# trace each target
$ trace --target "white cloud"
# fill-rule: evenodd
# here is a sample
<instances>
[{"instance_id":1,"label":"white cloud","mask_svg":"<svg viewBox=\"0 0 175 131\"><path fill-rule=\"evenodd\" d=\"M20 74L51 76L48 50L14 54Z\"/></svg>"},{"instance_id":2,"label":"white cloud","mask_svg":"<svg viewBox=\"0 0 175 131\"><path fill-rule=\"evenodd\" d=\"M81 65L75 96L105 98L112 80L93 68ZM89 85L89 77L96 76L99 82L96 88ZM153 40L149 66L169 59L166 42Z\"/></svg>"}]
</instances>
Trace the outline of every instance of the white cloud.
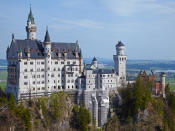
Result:
<instances>
[{"instance_id":1,"label":"white cloud","mask_svg":"<svg viewBox=\"0 0 175 131\"><path fill-rule=\"evenodd\" d=\"M93 20L87 19L72 20L58 19L57 19L55 20L59 23L57 24L51 25L52 28L63 29L71 29L75 27L92 28L95 29L100 29L104 28L102 24L97 22Z\"/></svg>"},{"instance_id":2,"label":"white cloud","mask_svg":"<svg viewBox=\"0 0 175 131\"><path fill-rule=\"evenodd\" d=\"M171 14L175 13L175 2L171 2L168 0L161 2L158 0L104 0L105 4L109 7L109 9L116 13L117 15L124 16L133 16L131 15L147 12L149 12L157 14Z\"/></svg>"}]
</instances>

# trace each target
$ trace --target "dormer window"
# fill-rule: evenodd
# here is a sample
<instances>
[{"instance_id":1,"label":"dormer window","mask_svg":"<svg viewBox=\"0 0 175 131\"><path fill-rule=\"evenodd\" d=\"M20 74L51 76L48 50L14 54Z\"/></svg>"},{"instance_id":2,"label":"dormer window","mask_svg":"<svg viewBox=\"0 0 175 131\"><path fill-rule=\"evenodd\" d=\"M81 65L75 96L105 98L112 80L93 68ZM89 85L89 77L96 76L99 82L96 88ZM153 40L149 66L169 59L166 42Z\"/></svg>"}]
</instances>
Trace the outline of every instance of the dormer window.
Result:
<instances>
[{"instance_id":1,"label":"dormer window","mask_svg":"<svg viewBox=\"0 0 175 131\"><path fill-rule=\"evenodd\" d=\"M39 49L37 47L36 52L39 52Z\"/></svg>"},{"instance_id":2,"label":"dormer window","mask_svg":"<svg viewBox=\"0 0 175 131\"><path fill-rule=\"evenodd\" d=\"M24 52L27 52L27 48L26 49L25 47Z\"/></svg>"},{"instance_id":3,"label":"dormer window","mask_svg":"<svg viewBox=\"0 0 175 131\"><path fill-rule=\"evenodd\" d=\"M31 48L30 51L33 52L33 48Z\"/></svg>"}]
</instances>

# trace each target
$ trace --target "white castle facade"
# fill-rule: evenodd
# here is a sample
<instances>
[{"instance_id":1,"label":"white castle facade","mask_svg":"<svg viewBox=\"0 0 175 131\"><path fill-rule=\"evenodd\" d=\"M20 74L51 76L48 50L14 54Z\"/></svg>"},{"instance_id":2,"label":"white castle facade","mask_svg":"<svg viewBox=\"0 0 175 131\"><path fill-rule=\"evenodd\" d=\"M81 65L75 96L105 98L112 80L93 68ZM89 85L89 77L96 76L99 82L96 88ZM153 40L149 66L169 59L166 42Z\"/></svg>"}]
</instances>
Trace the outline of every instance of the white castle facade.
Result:
<instances>
[{"instance_id":1,"label":"white castle facade","mask_svg":"<svg viewBox=\"0 0 175 131\"><path fill-rule=\"evenodd\" d=\"M32 13L31 8L28 17L26 29L27 35L27 39L23 40L15 39L13 34L10 46L7 48L6 55L8 63L8 78L7 82L6 93L13 94L16 100L23 99L27 99L30 97L48 96L53 93L61 91L68 92L74 96L74 99L77 104L84 103L86 107L90 110L93 120L96 121L96 125L100 127L107 121L107 117L109 108L109 91L114 90L119 87L126 82L126 58L127 58L124 54L124 45L120 40L116 46L116 55L113 56L114 62L114 69L99 69L97 60L95 56L90 65L83 65L83 58L81 50L78 41L74 43L51 42L49 34L47 28L45 36L44 41L37 40L36 35L36 27Z\"/></svg>"}]
</instances>

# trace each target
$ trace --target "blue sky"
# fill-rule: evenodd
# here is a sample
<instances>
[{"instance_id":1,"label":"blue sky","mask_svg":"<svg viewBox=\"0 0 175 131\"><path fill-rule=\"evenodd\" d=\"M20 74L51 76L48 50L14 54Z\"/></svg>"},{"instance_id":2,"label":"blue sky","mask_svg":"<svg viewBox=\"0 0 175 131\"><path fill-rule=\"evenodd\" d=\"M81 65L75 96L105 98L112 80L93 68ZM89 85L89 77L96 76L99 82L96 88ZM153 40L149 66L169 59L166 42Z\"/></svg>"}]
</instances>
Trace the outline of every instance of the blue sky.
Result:
<instances>
[{"instance_id":1,"label":"blue sky","mask_svg":"<svg viewBox=\"0 0 175 131\"><path fill-rule=\"evenodd\" d=\"M26 39L26 34L25 29L27 18L29 12L30 2L32 5L32 9L37 29L37 39L43 40L46 28L48 24L51 41L68 42L74 42L78 39L84 57L92 57L94 56L113 59L112 58L115 53L115 45L120 39L126 46L126 53L129 59L142 59L175 60L175 0L0 0L0 49L1 47L0 58L5 58L6 54L5 53L7 47L11 41L11 34L15 33L15 39Z\"/></svg>"}]
</instances>

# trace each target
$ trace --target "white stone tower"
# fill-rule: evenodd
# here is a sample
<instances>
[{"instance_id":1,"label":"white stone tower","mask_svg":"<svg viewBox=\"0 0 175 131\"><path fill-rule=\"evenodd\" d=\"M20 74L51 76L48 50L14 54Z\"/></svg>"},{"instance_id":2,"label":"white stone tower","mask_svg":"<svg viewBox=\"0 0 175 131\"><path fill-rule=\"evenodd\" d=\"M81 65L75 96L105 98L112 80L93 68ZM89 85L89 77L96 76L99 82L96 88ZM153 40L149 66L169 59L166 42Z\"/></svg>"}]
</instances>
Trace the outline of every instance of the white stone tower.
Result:
<instances>
[{"instance_id":1,"label":"white stone tower","mask_svg":"<svg viewBox=\"0 0 175 131\"><path fill-rule=\"evenodd\" d=\"M49 92L51 92L51 85L50 87L51 83L51 44L50 37L48 31L48 29L46 29L46 32L44 42L44 46L45 60L45 92L46 94L44 95L48 95Z\"/></svg>"},{"instance_id":2,"label":"white stone tower","mask_svg":"<svg viewBox=\"0 0 175 131\"><path fill-rule=\"evenodd\" d=\"M160 75L160 82L162 95L165 99L165 93L166 79L166 75L163 71Z\"/></svg>"},{"instance_id":3,"label":"white stone tower","mask_svg":"<svg viewBox=\"0 0 175 131\"><path fill-rule=\"evenodd\" d=\"M113 56L114 62L115 63L114 68L116 73L118 74L120 83L123 84L125 84L126 80L126 61L127 57L128 56L124 55L124 52L125 46L120 40L116 46L116 55Z\"/></svg>"},{"instance_id":4,"label":"white stone tower","mask_svg":"<svg viewBox=\"0 0 175 131\"><path fill-rule=\"evenodd\" d=\"M27 35L27 39L31 40L35 40L36 38L36 26L34 20L34 19L31 8L30 6L30 11L28 17L26 29Z\"/></svg>"}]
</instances>

